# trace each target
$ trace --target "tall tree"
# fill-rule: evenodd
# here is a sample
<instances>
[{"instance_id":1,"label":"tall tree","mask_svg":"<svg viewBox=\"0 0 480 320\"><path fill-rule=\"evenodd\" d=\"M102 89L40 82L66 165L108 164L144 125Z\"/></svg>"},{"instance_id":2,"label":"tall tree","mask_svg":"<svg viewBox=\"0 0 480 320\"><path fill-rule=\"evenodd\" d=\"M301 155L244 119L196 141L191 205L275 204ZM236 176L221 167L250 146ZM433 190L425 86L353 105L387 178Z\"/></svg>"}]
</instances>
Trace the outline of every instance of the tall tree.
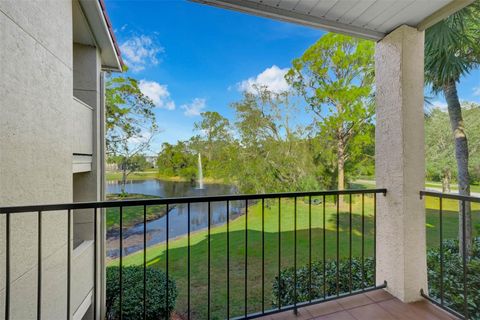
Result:
<instances>
[{"instance_id":1,"label":"tall tree","mask_svg":"<svg viewBox=\"0 0 480 320\"><path fill-rule=\"evenodd\" d=\"M119 77L108 77L106 83L105 97L106 113L106 145L108 154L119 159L119 165L122 172L122 193L125 193L125 188L127 177L136 167L137 161L134 161L136 156L148 150L152 139L158 131L154 111L155 105L151 99L142 93L138 85L138 81L130 77L117 76Z\"/></svg>"},{"instance_id":2,"label":"tall tree","mask_svg":"<svg viewBox=\"0 0 480 320\"><path fill-rule=\"evenodd\" d=\"M480 20L480 1L479 0L438 23L426 30L425 39L425 80L435 93L442 92L447 102L451 128L455 142L455 153L457 165L459 191L460 195L470 195L470 179L468 167L469 158L468 141L462 115L462 111L457 91L457 84L463 76L479 65L480 61L480 34L479 30ZM466 203L465 209L460 201L460 212L465 211L465 221L460 213L459 234L460 243L462 244L465 237L467 252L471 249L472 235L471 212L470 203ZM465 225L465 236L464 231L463 225Z\"/></svg>"},{"instance_id":3,"label":"tall tree","mask_svg":"<svg viewBox=\"0 0 480 320\"><path fill-rule=\"evenodd\" d=\"M300 57L294 60L291 68L286 77L288 82L300 93L319 119L318 124L323 139L327 139L332 142L331 148L336 152L337 187L341 191L345 186L345 177L346 163L354 157L363 146L369 143L368 139L372 139L371 131L365 130L366 126L371 126L374 110L372 98L374 77L374 47L372 42L353 38L343 35L330 33L323 36Z\"/></svg>"}]
</instances>

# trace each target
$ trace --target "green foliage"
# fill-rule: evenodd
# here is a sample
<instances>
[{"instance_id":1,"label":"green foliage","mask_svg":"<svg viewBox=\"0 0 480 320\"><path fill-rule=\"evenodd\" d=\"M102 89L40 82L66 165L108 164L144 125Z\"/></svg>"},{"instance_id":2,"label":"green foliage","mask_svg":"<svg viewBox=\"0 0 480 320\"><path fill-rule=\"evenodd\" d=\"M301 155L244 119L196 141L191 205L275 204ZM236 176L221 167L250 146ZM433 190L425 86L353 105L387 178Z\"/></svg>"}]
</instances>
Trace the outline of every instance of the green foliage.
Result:
<instances>
[{"instance_id":1,"label":"green foliage","mask_svg":"<svg viewBox=\"0 0 480 320\"><path fill-rule=\"evenodd\" d=\"M443 288L445 305L462 314L464 313L463 276L463 260L459 252L459 244L458 240L444 240L443 245ZM473 243L471 256L467 264L467 289L469 319L480 319L480 238L476 238ZM440 252L439 248L429 249L427 255L429 296L440 301L440 285L441 281L440 264Z\"/></svg>"},{"instance_id":2,"label":"green foliage","mask_svg":"<svg viewBox=\"0 0 480 320\"><path fill-rule=\"evenodd\" d=\"M434 92L438 92L442 90L445 85L458 82L462 76L467 74L480 63L480 34L477 27L480 23L480 2L478 0L465 8L453 14L426 30L425 37L425 82L431 86Z\"/></svg>"},{"instance_id":3,"label":"green foliage","mask_svg":"<svg viewBox=\"0 0 480 320\"><path fill-rule=\"evenodd\" d=\"M116 77L108 76L106 83L105 95L106 115L106 139L107 151L113 155L122 155L126 156L138 153L133 151L138 149L145 150L145 143L135 143L135 141L142 140L146 132L153 134L157 129L155 115L153 111L155 105L151 99L142 93L137 80L130 77L124 77L120 76Z\"/></svg>"},{"instance_id":4,"label":"green foliage","mask_svg":"<svg viewBox=\"0 0 480 320\"><path fill-rule=\"evenodd\" d=\"M157 160L157 165L159 169L159 173L166 176L180 176L192 181L195 179L197 172L197 159L195 153L192 149L189 142L184 142L180 141L174 145L165 142L162 146L162 150L159 154Z\"/></svg>"},{"instance_id":5,"label":"green foliage","mask_svg":"<svg viewBox=\"0 0 480 320\"><path fill-rule=\"evenodd\" d=\"M311 272L308 265L297 268L296 274L297 278L297 283L296 287L297 293L297 302L302 302L324 297L324 290L326 297L337 295L337 265L336 261L325 261L325 279L324 276L324 265L322 261L314 261L311 266ZM272 291L272 305L278 308L278 300L280 295L280 302L282 306L290 305L294 305L295 295L294 267L282 269L279 282L278 275L273 282ZM373 258L369 257L364 259L364 265L363 269L364 273L362 278L362 262L360 258L353 257L351 265L352 275L352 291L368 288L374 286L374 276L373 271L375 267ZM340 294L350 292L350 260L340 260L339 267L339 278L338 285Z\"/></svg>"},{"instance_id":6,"label":"green foliage","mask_svg":"<svg viewBox=\"0 0 480 320\"><path fill-rule=\"evenodd\" d=\"M321 159L316 164L330 165L327 171L337 173L339 189L344 186L344 172L350 177L357 175L370 174L372 170L364 170L360 168L373 167L373 158L366 156L372 151L371 147L374 139L373 119L374 113L373 93L374 75L374 47L373 42L354 38L338 34L331 33L323 36L300 57L293 61L293 65L285 78L304 99L316 116L316 125L320 131L317 138L322 141L322 149L327 152L326 159Z\"/></svg>"},{"instance_id":7,"label":"green foliage","mask_svg":"<svg viewBox=\"0 0 480 320\"><path fill-rule=\"evenodd\" d=\"M146 267L146 319L151 320L164 319L169 318L171 313L174 309L177 296L177 289L174 281L168 279L168 307L166 301L166 288L167 278L163 271L150 267ZM136 320L143 319L143 312L144 308L143 301L143 289L144 270L142 266L129 266L122 268L123 285L122 308L122 315L124 320ZM106 314L108 320L113 320L120 319L120 309L119 300L120 294L119 277L120 267L107 267L106 274Z\"/></svg>"},{"instance_id":8,"label":"green foliage","mask_svg":"<svg viewBox=\"0 0 480 320\"><path fill-rule=\"evenodd\" d=\"M455 154L454 137L451 130L449 117L447 112L437 108L434 108L427 113L425 121L426 166L427 179L431 181L441 181L441 180L446 169L450 169L453 177L457 176L457 170L455 158ZM462 105L464 120L464 125L469 138L470 146L469 167L472 183L480 183L480 104L472 102L463 102Z\"/></svg>"}]
</instances>

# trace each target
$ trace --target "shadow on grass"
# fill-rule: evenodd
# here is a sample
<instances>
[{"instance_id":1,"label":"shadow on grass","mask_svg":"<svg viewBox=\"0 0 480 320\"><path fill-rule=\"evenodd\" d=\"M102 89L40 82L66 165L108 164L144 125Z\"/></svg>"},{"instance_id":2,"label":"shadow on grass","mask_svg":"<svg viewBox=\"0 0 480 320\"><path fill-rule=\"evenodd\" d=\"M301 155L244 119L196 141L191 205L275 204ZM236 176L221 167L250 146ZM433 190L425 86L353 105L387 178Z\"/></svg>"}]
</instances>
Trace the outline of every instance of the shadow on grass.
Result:
<instances>
[{"instance_id":1,"label":"shadow on grass","mask_svg":"<svg viewBox=\"0 0 480 320\"><path fill-rule=\"evenodd\" d=\"M230 317L243 315L245 307L245 285L247 289L247 313L258 312L262 310L262 278L264 285L264 301L265 309L270 309L272 305L272 287L273 281L278 274L278 268L294 267L295 248L296 246L297 267L308 264L311 252L311 261L323 261L324 248L326 260L335 260L337 255L337 231L325 230L325 248L323 244L324 229L320 228L310 230L297 230L296 235L294 231L264 233L264 272L262 277L262 231L248 230L248 235L242 230L229 232L229 248L230 264L227 268L227 232L215 233L210 236L210 311L212 319L227 318L227 284L230 289ZM193 319L205 319L207 314L208 294L208 238L206 237L199 242L190 246L190 285L191 315ZM168 250L169 274L176 282L179 294L176 306L176 312L183 315L187 315L188 309L188 247L181 247ZM348 259L350 252L350 235L342 217L341 229L339 229L338 250L341 259ZM372 217L365 217L364 256L371 256L373 252L373 242ZM362 237L356 231L361 230L356 224L352 236L352 256L361 257L362 253ZM165 270L166 262L166 251L161 255L149 260L153 267ZM279 242L281 258L279 267ZM227 281L227 269L229 272ZM249 247L245 250L247 243Z\"/></svg>"}]
</instances>

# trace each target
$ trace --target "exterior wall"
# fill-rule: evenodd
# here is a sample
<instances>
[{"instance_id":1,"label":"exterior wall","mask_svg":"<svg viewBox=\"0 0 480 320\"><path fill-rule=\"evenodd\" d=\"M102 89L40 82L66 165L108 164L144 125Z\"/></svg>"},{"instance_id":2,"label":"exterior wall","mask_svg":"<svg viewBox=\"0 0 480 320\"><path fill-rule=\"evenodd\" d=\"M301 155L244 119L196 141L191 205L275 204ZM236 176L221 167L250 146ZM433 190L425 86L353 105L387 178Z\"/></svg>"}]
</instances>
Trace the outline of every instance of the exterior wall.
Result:
<instances>
[{"instance_id":1,"label":"exterior wall","mask_svg":"<svg viewBox=\"0 0 480 320\"><path fill-rule=\"evenodd\" d=\"M376 132L376 185L387 189L387 195L377 197L377 284L387 280L387 290L403 301L408 302L421 299L420 289L427 289L426 264L426 239L424 203L419 196L419 191L424 188L425 176L423 92L424 74L424 34L411 27L401 26L376 44L376 85L377 89Z\"/></svg>"},{"instance_id":2,"label":"exterior wall","mask_svg":"<svg viewBox=\"0 0 480 320\"><path fill-rule=\"evenodd\" d=\"M21 1L7 0L0 2L0 110L0 206L66 202L72 202L72 145L70 131L72 125L71 106L73 86L72 79L72 1ZM37 304L37 214L11 214L11 319L35 319ZM42 251L42 314L44 319L65 319L66 309L67 216L64 212L43 214ZM5 284L5 217L0 217L0 311L0 319L4 318Z\"/></svg>"},{"instance_id":3,"label":"exterior wall","mask_svg":"<svg viewBox=\"0 0 480 320\"><path fill-rule=\"evenodd\" d=\"M75 43L73 46L73 93L75 97L80 100L91 108L92 116L90 120L92 129L90 132L91 146L91 170L87 172L81 172L73 174L73 198L74 202L92 201L98 201L103 199L103 163L104 159L103 126L103 105L102 101L104 94L102 84L102 75L100 51L94 47ZM93 210L75 210L73 222L74 224L74 245L76 246L84 241L94 240L94 214ZM82 256L89 258L88 263L93 263L93 249ZM76 308L83 302L84 294L80 294L82 299L73 302ZM87 312L85 319L92 319L92 307ZM93 282L85 281L80 281L83 285L90 284L90 289L93 289ZM101 279L99 273L101 269L97 264L97 279ZM99 220L101 215L101 210L97 211L97 220ZM98 258L100 257L100 250L97 250ZM82 136L82 131L77 133ZM98 241L95 245L99 246ZM89 291L82 290L84 293Z\"/></svg>"}]
</instances>

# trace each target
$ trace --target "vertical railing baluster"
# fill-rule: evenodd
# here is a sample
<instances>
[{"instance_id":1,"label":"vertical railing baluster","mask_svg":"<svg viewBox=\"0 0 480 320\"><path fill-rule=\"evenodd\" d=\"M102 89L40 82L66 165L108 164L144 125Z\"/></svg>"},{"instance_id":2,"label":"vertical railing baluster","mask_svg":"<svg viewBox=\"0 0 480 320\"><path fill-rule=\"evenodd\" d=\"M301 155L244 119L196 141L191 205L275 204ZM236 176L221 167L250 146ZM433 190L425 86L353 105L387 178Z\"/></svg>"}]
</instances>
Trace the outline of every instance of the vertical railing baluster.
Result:
<instances>
[{"instance_id":1,"label":"vertical railing baluster","mask_svg":"<svg viewBox=\"0 0 480 320\"><path fill-rule=\"evenodd\" d=\"M349 197L349 289L350 295L352 292L352 282L353 284L352 277L352 194L350 194Z\"/></svg>"},{"instance_id":2,"label":"vertical railing baluster","mask_svg":"<svg viewBox=\"0 0 480 320\"><path fill-rule=\"evenodd\" d=\"M278 285L279 283L278 290L278 308L280 311L281 307L281 257L281 198L278 198Z\"/></svg>"},{"instance_id":3,"label":"vertical railing baluster","mask_svg":"<svg viewBox=\"0 0 480 320\"><path fill-rule=\"evenodd\" d=\"M323 298L326 299L326 197L324 194L322 199L323 203Z\"/></svg>"},{"instance_id":4,"label":"vertical railing baluster","mask_svg":"<svg viewBox=\"0 0 480 320\"><path fill-rule=\"evenodd\" d=\"M41 320L42 300L42 212L38 211L37 219L38 221L38 251L37 249L38 254L37 259L38 257L37 266L37 320Z\"/></svg>"},{"instance_id":5,"label":"vertical railing baluster","mask_svg":"<svg viewBox=\"0 0 480 320\"><path fill-rule=\"evenodd\" d=\"M362 283L362 290L366 289L365 288L365 258L364 260L365 248L365 205L364 207L365 201L365 195L366 194L362 193L362 206L361 211L362 209L361 216L361 257L362 265L361 263Z\"/></svg>"},{"instance_id":6,"label":"vertical railing baluster","mask_svg":"<svg viewBox=\"0 0 480 320\"><path fill-rule=\"evenodd\" d=\"M188 231L187 240L187 319L190 320L191 314L191 282L191 229L191 206L190 201L187 205L187 217L188 223L187 227Z\"/></svg>"},{"instance_id":7,"label":"vertical railing baluster","mask_svg":"<svg viewBox=\"0 0 480 320\"><path fill-rule=\"evenodd\" d=\"M309 219L309 302L312 302L312 213L311 200L311 196L308 197L309 205L308 209Z\"/></svg>"},{"instance_id":8,"label":"vertical railing baluster","mask_svg":"<svg viewBox=\"0 0 480 320\"><path fill-rule=\"evenodd\" d=\"M294 312L296 315L298 311L297 308L297 197L294 197Z\"/></svg>"},{"instance_id":9,"label":"vertical railing baluster","mask_svg":"<svg viewBox=\"0 0 480 320\"><path fill-rule=\"evenodd\" d=\"M440 296L441 304L443 307L444 303L444 291L443 284L444 286L443 271L444 273L443 266L444 261L443 242L443 199L440 195L439 200L439 221L440 227L439 227L440 253Z\"/></svg>"},{"instance_id":10,"label":"vertical railing baluster","mask_svg":"<svg viewBox=\"0 0 480 320\"><path fill-rule=\"evenodd\" d=\"M230 319L230 235L229 231L230 227L230 204L228 199L226 204L227 206L227 319Z\"/></svg>"},{"instance_id":11,"label":"vertical railing baluster","mask_svg":"<svg viewBox=\"0 0 480 320\"><path fill-rule=\"evenodd\" d=\"M6 236L6 251L5 268L6 272L5 277L6 282L5 287L5 320L10 320L10 272L11 274L10 267L10 250L11 246L10 239L10 213L6 213L6 228L5 232Z\"/></svg>"},{"instance_id":12,"label":"vertical railing baluster","mask_svg":"<svg viewBox=\"0 0 480 320\"><path fill-rule=\"evenodd\" d=\"M377 273L376 266L376 234L377 230L376 223L377 214L376 209L377 197L376 193L373 194L374 200L374 223L373 228L374 228L373 247L373 255L374 265L373 284L371 285L376 286L376 271Z\"/></svg>"},{"instance_id":13,"label":"vertical railing baluster","mask_svg":"<svg viewBox=\"0 0 480 320\"><path fill-rule=\"evenodd\" d=\"M169 205L167 202L166 207L166 302L165 300L166 305L165 307L167 320L168 318L169 320Z\"/></svg>"},{"instance_id":14,"label":"vertical railing baluster","mask_svg":"<svg viewBox=\"0 0 480 320\"><path fill-rule=\"evenodd\" d=\"M468 251L467 253L466 234L466 201L462 200L462 227L462 247L463 277L463 301L464 315L465 319L469 319L468 308L468 301L467 278L467 259Z\"/></svg>"},{"instance_id":15,"label":"vertical railing baluster","mask_svg":"<svg viewBox=\"0 0 480 320\"><path fill-rule=\"evenodd\" d=\"M211 282L210 284L211 278L211 240L211 205L209 201L208 204L208 219L207 217L208 223L208 237L207 242L208 240L208 286L207 284L208 295L207 300L208 298L207 307L207 319L210 319L210 313L211 293Z\"/></svg>"},{"instance_id":16,"label":"vertical railing baluster","mask_svg":"<svg viewBox=\"0 0 480 320\"><path fill-rule=\"evenodd\" d=\"M339 254L340 248L339 239L340 233L339 235L340 217L339 207L340 203L340 195L338 195L334 198L336 198L336 204L337 212L336 219L336 294L338 298L340 292L339 273L339 261L340 259Z\"/></svg>"},{"instance_id":17,"label":"vertical railing baluster","mask_svg":"<svg viewBox=\"0 0 480 320\"><path fill-rule=\"evenodd\" d=\"M265 227L264 218L264 206L265 208L264 202L264 198L262 198L262 315L265 311L265 307L264 294L265 290L264 286L265 278L264 274L265 270L265 230L264 225Z\"/></svg>"},{"instance_id":18,"label":"vertical railing baluster","mask_svg":"<svg viewBox=\"0 0 480 320\"><path fill-rule=\"evenodd\" d=\"M94 235L94 294L93 307L93 311L94 319L97 319L97 292L98 288L97 283L97 272L99 271L98 264L98 251L97 247L98 243L97 238L98 240L97 233L97 208L94 208L94 231L93 229Z\"/></svg>"},{"instance_id":19,"label":"vertical railing baluster","mask_svg":"<svg viewBox=\"0 0 480 320\"><path fill-rule=\"evenodd\" d=\"M244 262L245 260L244 277L244 316L247 317L248 311L248 258L248 200L246 200L245 203L245 253Z\"/></svg>"},{"instance_id":20,"label":"vertical railing baluster","mask_svg":"<svg viewBox=\"0 0 480 320\"><path fill-rule=\"evenodd\" d=\"M120 226L119 235L119 242L120 240L119 246L120 250L119 267L119 308L120 308L119 312L119 316L120 320L124 319L123 318L123 208L121 205L119 208L120 212L119 213L119 222Z\"/></svg>"},{"instance_id":21,"label":"vertical railing baluster","mask_svg":"<svg viewBox=\"0 0 480 320\"><path fill-rule=\"evenodd\" d=\"M146 249L147 251L147 240L146 242L147 236L147 209L145 204L143 207L143 225L144 229L143 236L143 319L146 320L146 272L147 254Z\"/></svg>"},{"instance_id":22,"label":"vertical railing baluster","mask_svg":"<svg viewBox=\"0 0 480 320\"><path fill-rule=\"evenodd\" d=\"M71 320L71 263L72 243L71 239L72 233L72 214L71 209L68 209L67 216L67 320Z\"/></svg>"}]
</instances>

